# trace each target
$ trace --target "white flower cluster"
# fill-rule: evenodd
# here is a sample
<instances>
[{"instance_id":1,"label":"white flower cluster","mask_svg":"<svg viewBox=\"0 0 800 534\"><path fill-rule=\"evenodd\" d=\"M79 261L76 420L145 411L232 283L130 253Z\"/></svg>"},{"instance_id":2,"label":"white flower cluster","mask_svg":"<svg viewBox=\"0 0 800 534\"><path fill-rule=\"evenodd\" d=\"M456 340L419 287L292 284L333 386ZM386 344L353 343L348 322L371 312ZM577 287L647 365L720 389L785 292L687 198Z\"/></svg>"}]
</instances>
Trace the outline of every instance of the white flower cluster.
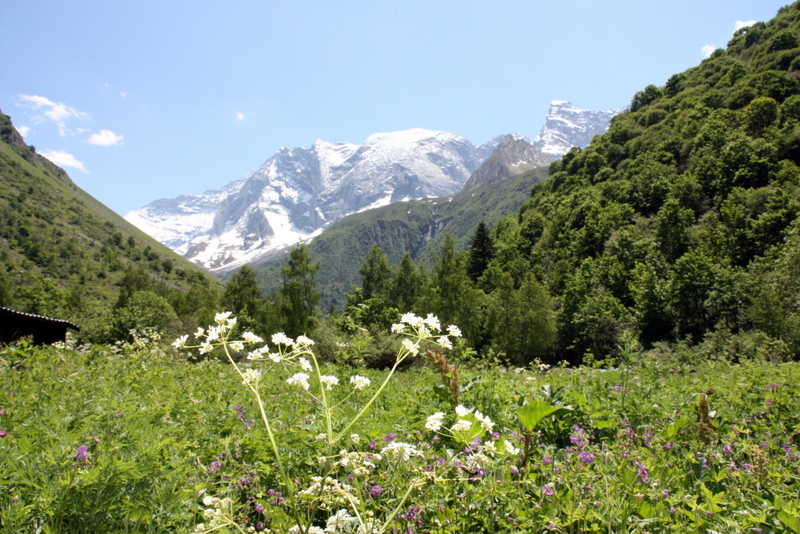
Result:
<instances>
[{"instance_id":1,"label":"white flower cluster","mask_svg":"<svg viewBox=\"0 0 800 534\"><path fill-rule=\"evenodd\" d=\"M461 337L461 333L457 326L453 325L448 326L447 333L441 332L441 327L439 318L429 313L425 319L410 312L402 315L399 323L393 324L391 330L394 333L408 336L413 339L407 339L403 340L403 347L406 352L414 355L418 354L420 341L425 340L435 343L444 348L448 349L452 349L452 343L449 337Z\"/></svg>"},{"instance_id":2,"label":"white flower cluster","mask_svg":"<svg viewBox=\"0 0 800 534\"><path fill-rule=\"evenodd\" d=\"M203 498L203 504L207 507L203 512L204 517L208 523L202 523L198 524L193 532L197 534L215 531L231 524L232 501L228 498L219 499L215 497L207 496Z\"/></svg>"},{"instance_id":3,"label":"white flower cluster","mask_svg":"<svg viewBox=\"0 0 800 534\"><path fill-rule=\"evenodd\" d=\"M352 473L356 476L362 477L370 475L383 458L381 454L361 452L349 452L343 449L339 453L340 457L337 464L343 467L348 473Z\"/></svg>"},{"instance_id":4,"label":"white flower cluster","mask_svg":"<svg viewBox=\"0 0 800 534\"><path fill-rule=\"evenodd\" d=\"M420 456L421 454L416 448L409 444L397 441L393 441L382 449L382 454L399 459L404 462L407 462L411 456Z\"/></svg>"},{"instance_id":5,"label":"white flower cluster","mask_svg":"<svg viewBox=\"0 0 800 534\"><path fill-rule=\"evenodd\" d=\"M330 510L332 505L341 506L347 506L352 498L357 498L357 493L356 489L333 478L328 476L324 477L316 476L311 479L309 487L299 492L299 496L314 499L321 499L320 509L326 509Z\"/></svg>"},{"instance_id":6,"label":"white flower cluster","mask_svg":"<svg viewBox=\"0 0 800 534\"><path fill-rule=\"evenodd\" d=\"M438 412L428 417L425 425L426 429L433 432L437 432L442 428L444 418L446 414L442 412Z\"/></svg>"},{"instance_id":7,"label":"white flower cluster","mask_svg":"<svg viewBox=\"0 0 800 534\"><path fill-rule=\"evenodd\" d=\"M353 388L357 390L361 390L369 386L371 382L369 378L357 375L355 375L350 377L350 383L353 387Z\"/></svg>"},{"instance_id":8,"label":"white flower cluster","mask_svg":"<svg viewBox=\"0 0 800 534\"><path fill-rule=\"evenodd\" d=\"M367 532L361 525L357 517L351 515L347 509L341 509L327 519L325 528L314 526L310 526L304 531L310 534L334 534L338 533L345 534L356 532L358 534L371 534L373 531L371 524ZM299 534L302 530L299 526L295 526L289 529L289 534Z\"/></svg>"}]
</instances>

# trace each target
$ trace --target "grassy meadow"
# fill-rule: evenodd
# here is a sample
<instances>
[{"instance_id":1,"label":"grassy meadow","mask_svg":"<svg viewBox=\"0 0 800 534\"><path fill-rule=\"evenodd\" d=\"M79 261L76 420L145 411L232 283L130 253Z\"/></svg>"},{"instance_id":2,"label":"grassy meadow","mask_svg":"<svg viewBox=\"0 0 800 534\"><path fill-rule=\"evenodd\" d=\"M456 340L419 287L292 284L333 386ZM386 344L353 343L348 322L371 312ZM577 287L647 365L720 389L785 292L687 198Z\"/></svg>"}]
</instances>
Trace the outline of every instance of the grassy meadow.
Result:
<instances>
[{"instance_id":1,"label":"grassy meadow","mask_svg":"<svg viewBox=\"0 0 800 534\"><path fill-rule=\"evenodd\" d=\"M317 361L311 341L275 338L262 349L252 336L236 342L224 314L213 328L198 332L199 349L180 349L142 338L124 345L83 348L10 346L0 351L0 532L384 532L407 533L494 532L800 532L800 411L800 364L714 358L700 363L677 351L628 356L614 366L507 368L448 362L444 350L453 338L439 337L437 324L412 318L396 326L399 370L374 371Z\"/></svg>"}]
</instances>

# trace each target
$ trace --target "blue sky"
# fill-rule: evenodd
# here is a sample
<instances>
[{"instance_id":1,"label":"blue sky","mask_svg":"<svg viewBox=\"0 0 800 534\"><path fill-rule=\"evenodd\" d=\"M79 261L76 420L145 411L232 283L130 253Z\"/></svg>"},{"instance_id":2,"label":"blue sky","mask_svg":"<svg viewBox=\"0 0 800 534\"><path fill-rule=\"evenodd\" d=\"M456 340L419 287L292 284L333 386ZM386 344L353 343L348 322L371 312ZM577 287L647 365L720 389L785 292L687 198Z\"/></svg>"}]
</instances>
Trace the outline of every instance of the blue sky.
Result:
<instances>
[{"instance_id":1,"label":"blue sky","mask_svg":"<svg viewBox=\"0 0 800 534\"><path fill-rule=\"evenodd\" d=\"M0 45L3 51L0 106L37 150L61 164L79 186L122 215L153 200L220 187L259 166L280 147L310 146L315 140L360 143L370 134L418 127L453 132L479 145L500 134L517 133L536 137L552 100L567 100L584 109L621 108L647 84L663 85L671 75L696 65L715 47L724 48L738 24L771 19L788 0L562 0L492 1L454 0L276 1L266 0L9 0L0 2Z\"/></svg>"}]
</instances>

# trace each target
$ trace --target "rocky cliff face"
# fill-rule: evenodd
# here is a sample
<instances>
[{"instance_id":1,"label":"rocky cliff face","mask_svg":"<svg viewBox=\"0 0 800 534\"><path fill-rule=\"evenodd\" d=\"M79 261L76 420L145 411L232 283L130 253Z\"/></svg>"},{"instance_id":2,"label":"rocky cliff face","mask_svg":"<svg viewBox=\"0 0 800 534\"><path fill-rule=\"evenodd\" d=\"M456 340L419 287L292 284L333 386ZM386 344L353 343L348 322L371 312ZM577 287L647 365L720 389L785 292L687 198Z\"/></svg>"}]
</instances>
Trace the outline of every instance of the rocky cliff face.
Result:
<instances>
[{"instance_id":1,"label":"rocky cliff face","mask_svg":"<svg viewBox=\"0 0 800 534\"><path fill-rule=\"evenodd\" d=\"M554 159L544 154L527 138L519 134L511 134L501 138L495 150L472 175L463 187L463 191L468 191L473 188L498 182L532 169L549 165Z\"/></svg>"},{"instance_id":2,"label":"rocky cliff face","mask_svg":"<svg viewBox=\"0 0 800 534\"><path fill-rule=\"evenodd\" d=\"M583 147L588 146L594 136L604 133L608 130L611 118L625 109L612 109L597 111L586 110L575 107L570 102L557 100L551 103L546 120L539 134L534 141L534 145L544 154L554 159L558 159L569 151L573 147Z\"/></svg>"},{"instance_id":3,"label":"rocky cliff face","mask_svg":"<svg viewBox=\"0 0 800 534\"><path fill-rule=\"evenodd\" d=\"M472 173L492 152L500 138L478 148L462 137L444 132L415 129L405 131L372 135L361 145L317 141L311 148L281 149L258 169L223 188L199 194L159 200L126 215L127 220L190 259L212 271L223 272L240 266L315 235L330 224L352 213L402 200L446 196L459 191Z\"/></svg>"}]
</instances>

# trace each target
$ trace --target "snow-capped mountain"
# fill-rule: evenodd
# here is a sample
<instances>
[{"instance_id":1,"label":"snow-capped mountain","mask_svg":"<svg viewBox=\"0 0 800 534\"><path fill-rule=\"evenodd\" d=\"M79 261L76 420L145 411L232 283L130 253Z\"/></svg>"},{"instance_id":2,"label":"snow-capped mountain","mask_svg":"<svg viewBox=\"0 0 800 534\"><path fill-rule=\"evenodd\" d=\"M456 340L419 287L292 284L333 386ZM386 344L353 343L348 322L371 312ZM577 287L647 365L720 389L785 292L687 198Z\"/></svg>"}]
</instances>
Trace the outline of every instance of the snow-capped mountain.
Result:
<instances>
[{"instance_id":1,"label":"snow-capped mountain","mask_svg":"<svg viewBox=\"0 0 800 534\"><path fill-rule=\"evenodd\" d=\"M222 188L176 198L158 200L125 215L127 220L179 253L213 272L224 272L246 264L317 234L330 224L352 213L402 200L446 196L459 191L475 169L488 157L500 141L500 137L476 147L463 137L440 131L413 129L404 131L371 135L362 145L316 141L311 148L282 148L259 168Z\"/></svg>"},{"instance_id":2,"label":"snow-capped mountain","mask_svg":"<svg viewBox=\"0 0 800 534\"><path fill-rule=\"evenodd\" d=\"M534 145L543 153L553 159L557 159L564 155L573 147L583 147L588 146L595 135L601 134L607 131L612 117L625 109L610 109L598 111L585 110L576 107L567 101L557 100L551 102L546 120L539 134L534 141Z\"/></svg>"}]
</instances>

